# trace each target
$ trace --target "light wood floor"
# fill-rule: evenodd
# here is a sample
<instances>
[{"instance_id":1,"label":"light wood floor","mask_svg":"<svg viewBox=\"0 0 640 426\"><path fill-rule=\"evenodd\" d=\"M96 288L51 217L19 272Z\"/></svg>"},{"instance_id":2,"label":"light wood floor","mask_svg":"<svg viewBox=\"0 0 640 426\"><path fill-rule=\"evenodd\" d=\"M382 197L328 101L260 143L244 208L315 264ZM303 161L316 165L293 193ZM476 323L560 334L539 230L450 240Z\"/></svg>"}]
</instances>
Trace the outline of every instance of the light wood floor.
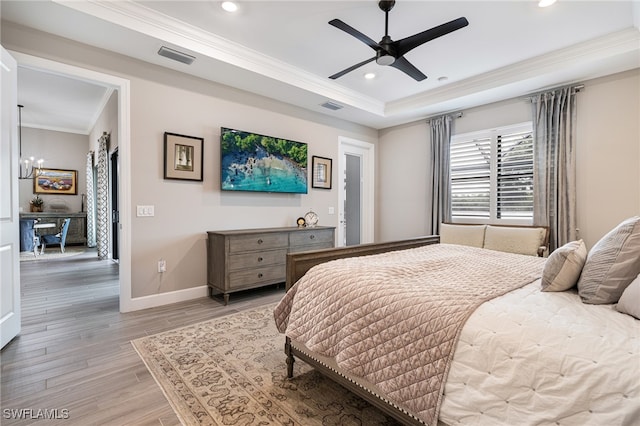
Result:
<instances>
[{"instance_id":1,"label":"light wood floor","mask_svg":"<svg viewBox=\"0 0 640 426\"><path fill-rule=\"evenodd\" d=\"M283 285L278 289L271 287L232 295L228 306L224 306L221 298L206 298L124 314L118 312L118 292L117 263L97 260L95 252L49 261L21 262L22 301L22 329L20 335L6 346L0 354L1 372L1 398L0 425L25 425L35 423L24 413L37 415L39 410L56 410L61 418L68 412L68 419L43 422L39 424L90 425L179 425L179 421L159 388L130 343L133 339L277 301L284 295ZM11 419L11 410L23 410L23 419Z\"/></svg>"}]
</instances>

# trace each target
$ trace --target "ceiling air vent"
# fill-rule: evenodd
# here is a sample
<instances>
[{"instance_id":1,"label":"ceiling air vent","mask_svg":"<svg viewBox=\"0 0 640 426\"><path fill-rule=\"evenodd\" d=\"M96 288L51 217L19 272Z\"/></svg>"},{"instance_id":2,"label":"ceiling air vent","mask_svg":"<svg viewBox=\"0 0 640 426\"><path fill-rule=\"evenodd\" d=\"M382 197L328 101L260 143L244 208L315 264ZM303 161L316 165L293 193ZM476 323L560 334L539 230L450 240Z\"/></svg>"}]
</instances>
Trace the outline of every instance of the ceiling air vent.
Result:
<instances>
[{"instance_id":1,"label":"ceiling air vent","mask_svg":"<svg viewBox=\"0 0 640 426\"><path fill-rule=\"evenodd\" d=\"M321 105L321 106L334 111L337 110L342 109L343 107L343 106L333 102L329 101L326 102L322 104Z\"/></svg>"},{"instance_id":2,"label":"ceiling air vent","mask_svg":"<svg viewBox=\"0 0 640 426\"><path fill-rule=\"evenodd\" d=\"M164 46L162 46L158 52L159 55L182 63L189 65L193 63L196 58L192 56L178 51Z\"/></svg>"}]
</instances>

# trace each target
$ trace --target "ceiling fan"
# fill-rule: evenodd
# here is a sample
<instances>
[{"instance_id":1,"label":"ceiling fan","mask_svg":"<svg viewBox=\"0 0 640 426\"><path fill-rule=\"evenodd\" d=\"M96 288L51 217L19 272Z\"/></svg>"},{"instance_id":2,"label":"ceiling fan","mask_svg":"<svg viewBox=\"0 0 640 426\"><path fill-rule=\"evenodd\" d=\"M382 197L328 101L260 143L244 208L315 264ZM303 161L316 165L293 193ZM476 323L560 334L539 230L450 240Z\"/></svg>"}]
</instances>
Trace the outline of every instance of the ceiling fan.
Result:
<instances>
[{"instance_id":1,"label":"ceiling fan","mask_svg":"<svg viewBox=\"0 0 640 426\"><path fill-rule=\"evenodd\" d=\"M385 11L385 34L381 41L377 43L367 36L342 21L337 19L330 20L329 24L350 34L376 51L375 56L328 77L332 79L336 79L374 60L380 65L389 65L405 73L417 81L421 81L427 78L424 74L407 60L404 55L413 49L427 42L462 28L469 24L466 18L462 17L394 42L388 34L388 19L389 11L395 6L395 0L381 0L378 4L381 10Z\"/></svg>"}]
</instances>

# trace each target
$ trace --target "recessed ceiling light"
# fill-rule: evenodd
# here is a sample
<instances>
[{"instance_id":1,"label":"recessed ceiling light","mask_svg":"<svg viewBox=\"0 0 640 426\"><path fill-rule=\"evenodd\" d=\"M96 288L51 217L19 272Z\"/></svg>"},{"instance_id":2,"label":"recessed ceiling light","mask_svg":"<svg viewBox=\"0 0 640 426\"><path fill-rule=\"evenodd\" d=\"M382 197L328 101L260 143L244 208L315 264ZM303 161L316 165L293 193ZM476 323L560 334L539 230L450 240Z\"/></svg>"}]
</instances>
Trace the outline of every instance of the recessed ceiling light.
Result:
<instances>
[{"instance_id":1,"label":"recessed ceiling light","mask_svg":"<svg viewBox=\"0 0 640 426\"><path fill-rule=\"evenodd\" d=\"M374 79L376 76L376 74L372 72L367 72L369 73L365 73L364 76L365 79Z\"/></svg>"},{"instance_id":2,"label":"recessed ceiling light","mask_svg":"<svg viewBox=\"0 0 640 426\"><path fill-rule=\"evenodd\" d=\"M225 11L230 12L236 12L238 9L238 7L236 3L231 1L223 1L221 5L221 6Z\"/></svg>"},{"instance_id":3,"label":"recessed ceiling light","mask_svg":"<svg viewBox=\"0 0 640 426\"><path fill-rule=\"evenodd\" d=\"M444 76L442 76L437 79L439 82L443 82L448 80L448 77Z\"/></svg>"},{"instance_id":4,"label":"recessed ceiling light","mask_svg":"<svg viewBox=\"0 0 640 426\"><path fill-rule=\"evenodd\" d=\"M557 0L539 0L538 6L541 7L541 8L550 6L554 4Z\"/></svg>"}]
</instances>

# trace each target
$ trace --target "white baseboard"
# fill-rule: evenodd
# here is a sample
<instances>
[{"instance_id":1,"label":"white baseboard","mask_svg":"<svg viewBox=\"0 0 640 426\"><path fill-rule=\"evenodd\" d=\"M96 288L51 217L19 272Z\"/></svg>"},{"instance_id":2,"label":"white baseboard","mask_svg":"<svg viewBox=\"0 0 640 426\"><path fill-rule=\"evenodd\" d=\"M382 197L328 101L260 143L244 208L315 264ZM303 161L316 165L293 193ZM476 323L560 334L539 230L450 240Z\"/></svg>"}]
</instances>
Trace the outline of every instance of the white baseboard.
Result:
<instances>
[{"instance_id":1,"label":"white baseboard","mask_svg":"<svg viewBox=\"0 0 640 426\"><path fill-rule=\"evenodd\" d=\"M191 300L208 296L208 290L206 285L197 287L141 297L133 298L126 303L126 307L121 306L121 312L127 312L140 310L185 301Z\"/></svg>"}]
</instances>

